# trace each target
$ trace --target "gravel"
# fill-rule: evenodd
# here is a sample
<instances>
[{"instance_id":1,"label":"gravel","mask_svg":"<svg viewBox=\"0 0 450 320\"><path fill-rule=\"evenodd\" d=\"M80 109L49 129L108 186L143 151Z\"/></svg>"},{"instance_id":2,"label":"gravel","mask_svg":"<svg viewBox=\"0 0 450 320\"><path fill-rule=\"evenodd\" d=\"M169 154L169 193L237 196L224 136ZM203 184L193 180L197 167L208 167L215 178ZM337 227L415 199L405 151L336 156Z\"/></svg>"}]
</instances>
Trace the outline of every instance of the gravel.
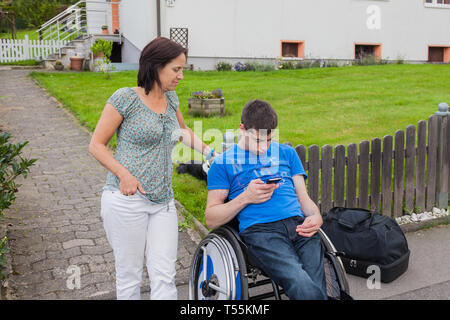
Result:
<instances>
[{"instance_id":1,"label":"gravel","mask_svg":"<svg viewBox=\"0 0 450 320\"><path fill-rule=\"evenodd\" d=\"M447 216L450 214L449 210L436 208L433 208L431 212L425 212L417 214L418 213L413 213L399 217L395 218L395 219L399 225L401 225L409 223L413 223L430 220L435 219L442 217Z\"/></svg>"}]
</instances>

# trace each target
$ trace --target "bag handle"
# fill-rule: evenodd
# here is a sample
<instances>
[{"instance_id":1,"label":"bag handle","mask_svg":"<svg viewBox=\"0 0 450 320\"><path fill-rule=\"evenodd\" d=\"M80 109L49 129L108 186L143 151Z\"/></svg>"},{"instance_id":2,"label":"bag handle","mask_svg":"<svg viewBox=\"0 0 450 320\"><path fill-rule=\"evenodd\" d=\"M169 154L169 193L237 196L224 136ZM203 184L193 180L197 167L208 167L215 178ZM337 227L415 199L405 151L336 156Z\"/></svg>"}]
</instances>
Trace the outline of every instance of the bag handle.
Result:
<instances>
[{"instance_id":1,"label":"bag handle","mask_svg":"<svg viewBox=\"0 0 450 320\"><path fill-rule=\"evenodd\" d=\"M339 225L352 230L356 230L354 229L359 226L365 222L370 219L369 223L369 227L372 225L374 217L374 213L367 210L368 211L365 210L367 214L364 218L356 220L357 221L354 220L346 219L346 216L342 216L338 219L337 220ZM357 210L361 211L361 208ZM352 213L348 213L349 215Z\"/></svg>"}]
</instances>

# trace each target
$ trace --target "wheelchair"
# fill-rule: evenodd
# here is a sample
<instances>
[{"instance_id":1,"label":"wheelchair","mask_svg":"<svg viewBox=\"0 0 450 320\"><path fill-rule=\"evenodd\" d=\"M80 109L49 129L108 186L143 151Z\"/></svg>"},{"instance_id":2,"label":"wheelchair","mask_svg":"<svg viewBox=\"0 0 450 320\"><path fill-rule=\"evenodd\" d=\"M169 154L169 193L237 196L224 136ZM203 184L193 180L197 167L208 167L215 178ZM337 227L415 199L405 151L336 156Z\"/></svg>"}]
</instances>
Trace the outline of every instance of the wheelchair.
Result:
<instances>
[{"instance_id":1,"label":"wheelchair","mask_svg":"<svg viewBox=\"0 0 450 320\"><path fill-rule=\"evenodd\" d=\"M232 221L211 231L199 244L194 254L190 268L189 285L189 300L257 300L273 298L280 301L284 292L276 283L265 275L252 258L238 233L238 223L236 217ZM343 253L337 251L325 233L320 228L319 233L324 251L324 266L326 281L327 297L332 300L352 300L345 270L340 257Z\"/></svg>"}]
</instances>

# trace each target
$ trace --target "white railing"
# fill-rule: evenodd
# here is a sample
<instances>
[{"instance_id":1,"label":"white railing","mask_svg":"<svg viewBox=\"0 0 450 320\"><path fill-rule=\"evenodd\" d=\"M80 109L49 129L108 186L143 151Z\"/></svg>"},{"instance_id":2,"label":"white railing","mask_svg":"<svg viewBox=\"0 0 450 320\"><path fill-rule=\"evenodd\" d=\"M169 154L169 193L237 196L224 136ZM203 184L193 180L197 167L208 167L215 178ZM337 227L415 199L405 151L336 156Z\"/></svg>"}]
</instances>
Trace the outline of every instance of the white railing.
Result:
<instances>
[{"instance_id":1,"label":"white railing","mask_svg":"<svg viewBox=\"0 0 450 320\"><path fill-rule=\"evenodd\" d=\"M85 1L78 1L77 3L69 7L45 23L36 31L39 35L40 40L54 40L58 41L65 40L71 40L85 33L86 33L86 8Z\"/></svg>"},{"instance_id":2,"label":"white railing","mask_svg":"<svg viewBox=\"0 0 450 320\"><path fill-rule=\"evenodd\" d=\"M25 39L21 40L7 39L0 39L0 62L10 62L33 59L43 59L47 57L51 54L59 53L60 49L68 42L65 40L29 40L27 35L25 35Z\"/></svg>"},{"instance_id":3,"label":"white railing","mask_svg":"<svg viewBox=\"0 0 450 320\"><path fill-rule=\"evenodd\" d=\"M114 32L113 29L118 27L119 15L118 11L120 0L113 1L99 0L95 1L87 0L82 0L69 7L42 25L37 31L41 40L71 40L86 34L98 34L102 33L102 26L107 26L110 31Z\"/></svg>"}]
</instances>

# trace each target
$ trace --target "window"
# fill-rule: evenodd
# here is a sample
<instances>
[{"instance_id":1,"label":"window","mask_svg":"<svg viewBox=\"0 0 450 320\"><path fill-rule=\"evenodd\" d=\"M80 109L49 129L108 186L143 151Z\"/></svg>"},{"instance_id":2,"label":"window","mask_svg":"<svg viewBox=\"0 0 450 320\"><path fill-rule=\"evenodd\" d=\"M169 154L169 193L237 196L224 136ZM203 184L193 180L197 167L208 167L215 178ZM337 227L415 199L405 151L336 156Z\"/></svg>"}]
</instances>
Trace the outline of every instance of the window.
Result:
<instances>
[{"instance_id":1,"label":"window","mask_svg":"<svg viewBox=\"0 0 450 320\"><path fill-rule=\"evenodd\" d=\"M303 58L304 56L304 41L300 41L282 40L281 43L281 56L284 57L290 57Z\"/></svg>"},{"instance_id":2,"label":"window","mask_svg":"<svg viewBox=\"0 0 450 320\"><path fill-rule=\"evenodd\" d=\"M450 0L424 0L424 5L427 7L433 7L446 8L450 8Z\"/></svg>"},{"instance_id":3,"label":"window","mask_svg":"<svg viewBox=\"0 0 450 320\"><path fill-rule=\"evenodd\" d=\"M374 56L377 60L381 59L381 44L375 44L359 43L355 43L354 50L354 58L356 59L360 59L369 56Z\"/></svg>"},{"instance_id":4,"label":"window","mask_svg":"<svg viewBox=\"0 0 450 320\"><path fill-rule=\"evenodd\" d=\"M450 47L446 46L429 46L428 49L428 62L449 63L450 61Z\"/></svg>"}]
</instances>

